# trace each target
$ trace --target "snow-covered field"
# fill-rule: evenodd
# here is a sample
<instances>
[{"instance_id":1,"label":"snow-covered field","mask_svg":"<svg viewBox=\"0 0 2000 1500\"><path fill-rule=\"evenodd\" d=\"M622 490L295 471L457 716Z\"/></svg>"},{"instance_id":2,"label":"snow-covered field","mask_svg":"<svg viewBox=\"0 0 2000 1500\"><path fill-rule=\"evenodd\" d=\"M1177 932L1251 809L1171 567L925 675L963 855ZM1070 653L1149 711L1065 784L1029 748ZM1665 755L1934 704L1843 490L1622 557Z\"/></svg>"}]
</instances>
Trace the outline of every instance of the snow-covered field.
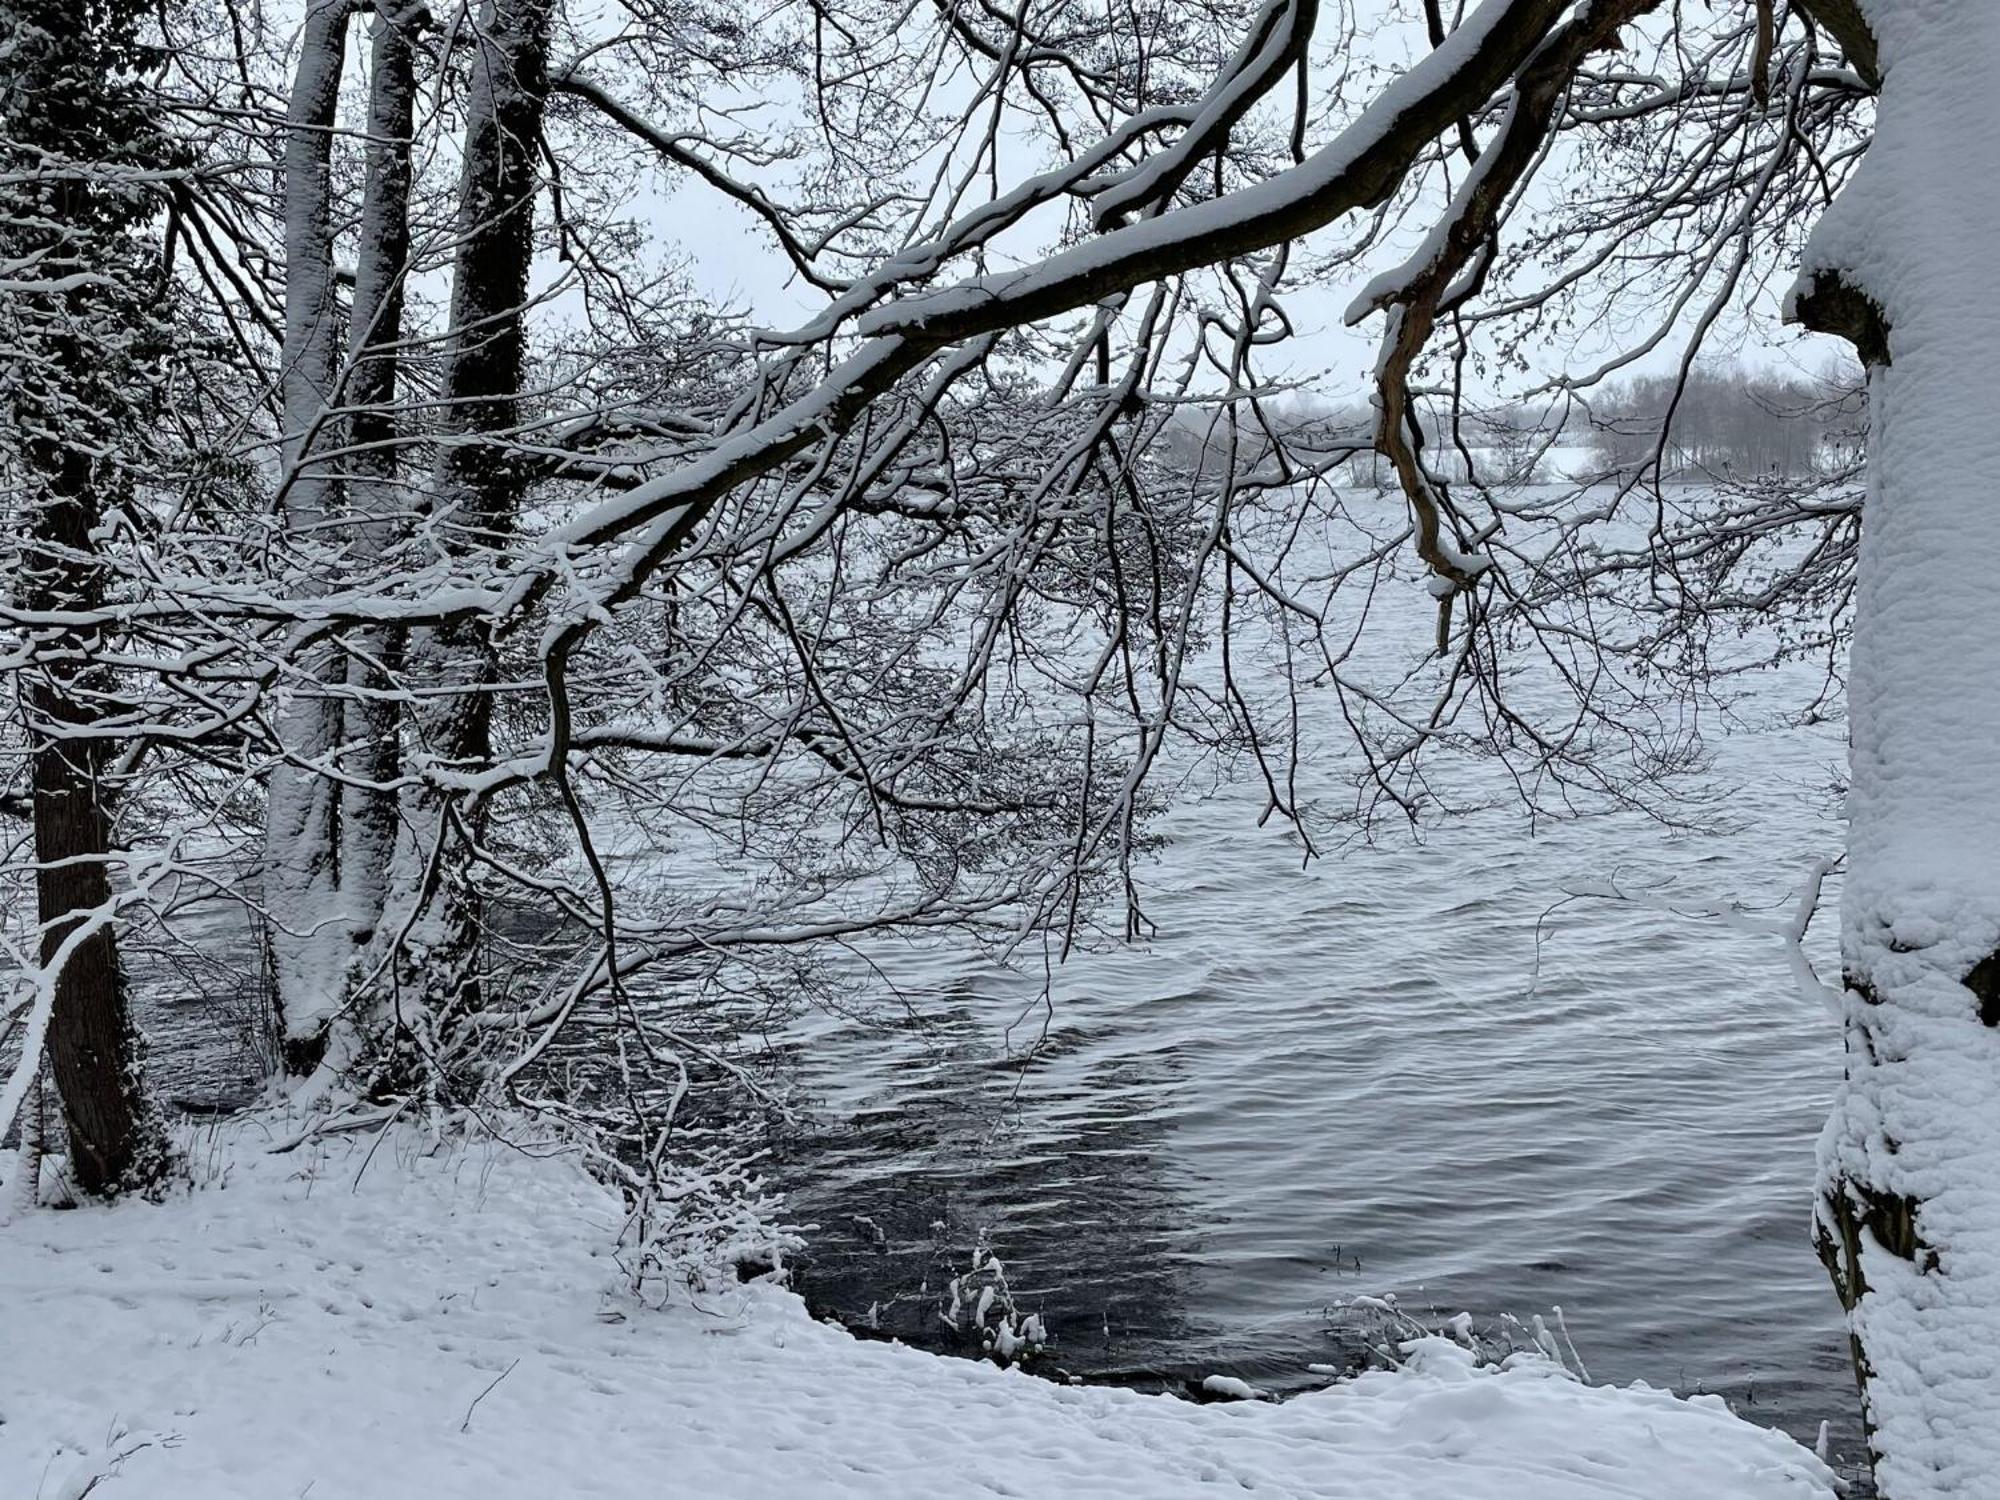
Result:
<instances>
[{"instance_id":1,"label":"snow-covered field","mask_svg":"<svg viewBox=\"0 0 2000 1500\"><path fill-rule=\"evenodd\" d=\"M1584 1385L1537 1359L1484 1369L1443 1338L1412 1345L1410 1365L1289 1401L1199 1405L1114 1389L1073 1387L853 1337L811 1321L791 1294L759 1284L654 1310L634 1300L611 1253L619 1205L561 1154L538 1159L485 1140L424 1154L417 1136L325 1138L286 1155L266 1151L285 1127L251 1119L196 1137L191 1154L200 1187L160 1203L24 1213L0 1232L0 1495L7 1500L357 1500L1004 1495L1173 1497L1231 1493L1393 1500L1789 1500L1831 1495L1829 1472L1786 1436L1737 1420L1718 1399Z\"/></svg>"}]
</instances>

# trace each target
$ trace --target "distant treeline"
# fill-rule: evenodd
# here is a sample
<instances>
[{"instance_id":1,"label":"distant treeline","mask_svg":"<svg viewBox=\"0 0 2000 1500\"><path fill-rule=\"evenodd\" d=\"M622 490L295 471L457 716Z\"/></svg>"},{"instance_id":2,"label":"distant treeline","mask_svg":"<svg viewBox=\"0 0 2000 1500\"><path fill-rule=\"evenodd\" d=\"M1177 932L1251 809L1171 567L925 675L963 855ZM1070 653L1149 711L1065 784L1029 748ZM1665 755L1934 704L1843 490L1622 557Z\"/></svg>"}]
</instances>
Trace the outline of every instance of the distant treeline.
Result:
<instances>
[{"instance_id":1,"label":"distant treeline","mask_svg":"<svg viewBox=\"0 0 2000 1500\"><path fill-rule=\"evenodd\" d=\"M1723 477L1804 476L1851 464L1859 455L1865 431L1865 397L1859 374L1837 368L1814 380L1727 369L1695 371L1684 382L1668 376L1639 378L1610 389L1594 404L1588 446L1602 468L1629 471L1650 463L1657 454L1664 472L1672 477L1709 476Z\"/></svg>"},{"instance_id":2,"label":"distant treeline","mask_svg":"<svg viewBox=\"0 0 2000 1500\"><path fill-rule=\"evenodd\" d=\"M1690 480L1813 476L1849 466L1861 455L1866 426L1865 391L1859 371L1835 365L1816 378L1771 374L1733 365L1700 369L1687 377L1647 376L1602 386L1583 399L1509 403L1465 411L1454 425L1435 411L1425 413L1425 451L1432 468L1462 479L1469 459L1483 482L1524 483L1639 471L1658 459L1663 477ZM1267 424L1298 457L1330 457L1352 449L1343 467L1354 481L1386 488L1393 476L1370 445L1374 414L1363 402L1336 406L1302 395L1290 405L1267 412ZM1191 411L1171 425L1154 455L1180 467L1219 472L1230 446L1224 433L1203 413ZM1269 458L1274 444L1263 430L1240 426L1234 442L1238 472L1252 472Z\"/></svg>"}]
</instances>

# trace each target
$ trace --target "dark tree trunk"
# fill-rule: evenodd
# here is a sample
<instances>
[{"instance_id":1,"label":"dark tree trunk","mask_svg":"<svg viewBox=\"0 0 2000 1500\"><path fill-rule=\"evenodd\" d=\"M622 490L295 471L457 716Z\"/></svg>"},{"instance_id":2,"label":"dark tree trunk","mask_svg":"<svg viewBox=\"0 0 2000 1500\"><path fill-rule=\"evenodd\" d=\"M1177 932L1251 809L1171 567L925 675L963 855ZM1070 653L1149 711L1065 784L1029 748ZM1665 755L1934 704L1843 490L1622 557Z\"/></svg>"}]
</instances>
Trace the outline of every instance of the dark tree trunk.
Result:
<instances>
[{"instance_id":1,"label":"dark tree trunk","mask_svg":"<svg viewBox=\"0 0 2000 1500\"><path fill-rule=\"evenodd\" d=\"M60 1098L76 1185L98 1195L149 1183L168 1162L163 1133L149 1105L119 952L111 874L115 835L105 767L130 744L118 679L93 620L107 603L110 573L101 525L113 509L136 509L138 476L163 445L159 420L180 343L168 276L146 231L159 202L151 186L186 164L185 152L165 129L150 83L160 56L141 39L149 19L139 0L12 0L0 68L0 261L86 274L15 280L8 288L11 367L0 387L0 463L17 503L8 516L17 563L7 585L16 604L64 623L36 630L14 680L33 793L37 899L48 1023L38 1039Z\"/></svg>"},{"instance_id":2,"label":"dark tree trunk","mask_svg":"<svg viewBox=\"0 0 2000 1500\"><path fill-rule=\"evenodd\" d=\"M90 663L92 641L72 636L50 644L49 659L23 686L30 734L42 960L52 964L85 923L98 923L71 947L58 973L46 1051L63 1108L73 1175L82 1190L101 1195L151 1180L164 1156L163 1138L148 1105L114 926L107 918L113 896L107 860L113 848L111 819L100 775L107 742L93 733L108 682ZM87 559L97 510L88 459L42 452L52 489L35 508L31 523L35 550L23 593L32 607L90 609L102 602L101 579Z\"/></svg>"}]
</instances>

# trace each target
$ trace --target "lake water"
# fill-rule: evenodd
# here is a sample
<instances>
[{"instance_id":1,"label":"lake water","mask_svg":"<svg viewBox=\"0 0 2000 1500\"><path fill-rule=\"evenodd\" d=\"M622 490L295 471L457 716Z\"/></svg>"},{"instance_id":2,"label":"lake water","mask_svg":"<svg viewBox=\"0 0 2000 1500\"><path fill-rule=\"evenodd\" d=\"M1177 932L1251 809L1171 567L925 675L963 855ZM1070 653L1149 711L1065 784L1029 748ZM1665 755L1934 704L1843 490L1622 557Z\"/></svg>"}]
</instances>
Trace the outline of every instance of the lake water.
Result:
<instances>
[{"instance_id":1,"label":"lake water","mask_svg":"<svg viewBox=\"0 0 2000 1500\"><path fill-rule=\"evenodd\" d=\"M788 1146L782 1175L796 1218L816 1226L801 1283L816 1305L852 1324L944 1346L944 1287L982 1241L1002 1258L1018 1305L1044 1314L1053 1365L1087 1375L1169 1387L1220 1372L1278 1392L1316 1383L1308 1365L1346 1365L1382 1322L1341 1303L1385 1294L1428 1323L1466 1310L1482 1328L1560 1308L1593 1378L1722 1392L1746 1415L1812 1441L1823 1419L1848 1455L1860 1445L1857 1405L1840 1313L1807 1239L1816 1138L1841 1064L1838 1028L1791 991L1777 945L1650 909L1592 901L1551 910L1575 877L1668 880L1681 900L1788 906L1813 857L1838 851L1842 726L1782 723L1812 691L1806 668L1751 681L1735 720L1707 727L1713 764L1690 789L1723 795L1705 831L1676 830L1631 812L1529 826L1492 767L1452 766L1468 801L1500 804L1411 833L1389 827L1302 869L1297 836L1256 822L1262 799L1247 782L1168 816L1170 844L1149 873L1147 940L1063 966L1044 1011L1040 972L1009 972L943 947L872 954L912 997L912 1020L875 1026L815 1016L792 1038L819 1108ZM1813 930L1815 956L1832 975L1836 888ZM1331 721L1321 770L1330 789L1347 773Z\"/></svg>"},{"instance_id":2,"label":"lake water","mask_svg":"<svg viewBox=\"0 0 2000 1500\"><path fill-rule=\"evenodd\" d=\"M1777 946L1652 909L1594 901L1558 907L1567 881L1614 876L1633 887L1664 880L1686 902L1788 905L1812 859L1840 848L1841 725L1791 726L1788 715L1813 697L1818 675L1804 666L1745 681L1736 714L1705 725L1713 763L1684 789L1715 799L1695 832L1626 812L1530 825L1495 766L1449 757L1436 768L1441 790L1483 810L1345 845L1304 866L1296 833L1258 821L1263 799L1247 777L1165 817L1168 845L1146 872L1149 936L1058 968L1044 1009L1041 972L1005 970L950 946L878 947L852 974L853 1000L874 1022L811 1013L782 1042L814 1106L781 1142L778 1173L796 1221L814 1226L798 1282L816 1306L852 1325L947 1348L946 1285L982 1244L1002 1258L1018 1306L1041 1313L1052 1337L1042 1367L1171 1390L1223 1373L1279 1393L1307 1387L1392 1331L1351 1299L1387 1297L1427 1324L1467 1311L1484 1331L1558 1307L1592 1378L1722 1392L1746 1415L1812 1441L1823 1419L1847 1455L1859 1449L1859 1416L1838 1309L1807 1241L1815 1141L1841 1061L1836 1027L1791 992ZM249 1078L242 1058L216 1063L216 1009L175 1005L153 1017L156 1072ZM1352 758L1331 699L1308 697L1306 791L1352 803ZM1419 648L1429 632L1424 596L1410 584L1391 591L1386 650ZM174 994L237 995L243 980L175 971ZM1831 908L1813 930L1815 958L1833 973ZM878 1005L891 984L909 998L907 1013Z\"/></svg>"}]
</instances>

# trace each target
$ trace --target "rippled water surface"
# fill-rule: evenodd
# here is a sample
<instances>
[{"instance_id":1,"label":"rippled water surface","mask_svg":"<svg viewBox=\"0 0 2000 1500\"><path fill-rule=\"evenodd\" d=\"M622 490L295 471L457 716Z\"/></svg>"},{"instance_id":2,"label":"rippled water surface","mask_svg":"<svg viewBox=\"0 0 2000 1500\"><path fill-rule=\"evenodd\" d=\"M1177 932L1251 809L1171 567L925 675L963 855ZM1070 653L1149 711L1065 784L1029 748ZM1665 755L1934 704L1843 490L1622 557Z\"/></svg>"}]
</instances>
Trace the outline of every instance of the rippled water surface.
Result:
<instances>
[{"instance_id":1,"label":"rippled water surface","mask_svg":"<svg viewBox=\"0 0 2000 1500\"><path fill-rule=\"evenodd\" d=\"M1750 681L1734 715L1704 724L1714 763L1685 789L1711 800L1699 832L1624 812L1530 825L1495 766L1465 759L1437 768L1440 790L1482 811L1381 831L1305 865L1296 833L1258 820L1263 798L1247 777L1166 816L1167 845L1146 873L1146 940L1076 957L1054 972L1046 1008L1041 971L1005 970L952 945L874 950L851 976L859 1021L814 1012L786 1039L815 1106L782 1146L779 1173L795 1219L814 1226L800 1284L820 1308L852 1324L947 1348L944 1289L982 1243L1002 1258L1018 1305L1044 1314L1056 1368L1160 1388L1227 1373L1280 1392L1317 1382L1309 1366L1345 1366L1384 1325L1342 1304L1382 1296L1431 1323L1465 1310L1486 1330L1558 1307L1593 1378L1724 1392L1742 1412L1811 1441L1822 1419L1852 1455L1860 1425L1837 1308L1807 1241L1814 1144L1840 1064L1837 1030L1791 991L1776 945L1638 905L1562 901L1565 883L1614 876L1632 890L1662 882L1683 902L1788 905L1812 859L1839 848L1840 725L1790 725L1819 683L1803 666ZM1352 757L1331 700L1307 697L1305 793L1352 804ZM154 1018L156 1063L185 1041L214 1075L214 1023L172 1025L181 1005ZM1413 587L1391 640L1423 641L1425 602ZM1814 957L1832 973L1832 911L1813 930ZM229 991L177 970L162 992ZM907 1014L880 1004L893 988L908 996Z\"/></svg>"},{"instance_id":2,"label":"rippled water surface","mask_svg":"<svg viewBox=\"0 0 2000 1500\"><path fill-rule=\"evenodd\" d=\"M1262 800L1247 783L1172 813L1146 908L1158 929L1131 948L1079 957L1055 974L1051 1009L1040 1008L1040 973L1009 973L945 948L888 955L886 977L911 990L923 1022L888 1028L815 1018L803 1040L820 1119L790 1150L787 1183L796 1215L816 1225L806 1290L845 1320L936 1342L943 1285L982 1239L1004 1260L1019 1304L1045 1312L1063 1368L1148 1383L1227 1372L1277 1390L1309 1383L1308 1364L1345 1362L1370 1327L1340 1302L1387 1293L1425 1319L1469 1310L1480 1325L1560 1307L1592 1377L1724 1392L1745 1414L1811 1439L1823 1418L1850 1449L1859 1426L1839 1313L1807 1241L1814 1144L1840 1063L1837 1029L1790 991L1777 946L1651 909L1586 901L1551 912L1575 877L1666 880L1684 901L1783 903L1814 856L1838 849L1839 726L1784 727L1801 683L1772 677L1728 725L1710 724L1717 829L1678 832L1632 812L1531 826L1507 804L1340 849L1302 869L1296 835L1256 823ZM1479 780L1504 804L1497 772L1468 764L1452 774ZM1813 938L1828 965L1835 916L1824 910ZM1326 726L1328 783L1342 774L1332 725Z\"/></svg>"}]
</instances>

